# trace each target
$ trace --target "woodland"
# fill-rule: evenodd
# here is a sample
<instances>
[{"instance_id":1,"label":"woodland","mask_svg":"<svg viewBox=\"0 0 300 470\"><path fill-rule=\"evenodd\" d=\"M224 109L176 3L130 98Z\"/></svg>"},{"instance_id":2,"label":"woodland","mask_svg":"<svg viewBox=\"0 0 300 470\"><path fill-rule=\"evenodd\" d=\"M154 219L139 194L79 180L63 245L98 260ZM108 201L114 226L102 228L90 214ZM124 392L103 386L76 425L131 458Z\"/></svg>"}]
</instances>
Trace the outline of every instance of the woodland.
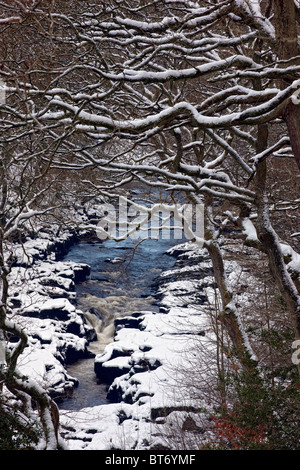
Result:
<instances>
[{"instance_id":1,"label":"woodland","mask_svg":"<svg viewBox=\"0 0 300 470\"><path fill-rule=\"evenodd\" d=\"M183 200L188 204L204 204L204 235L200 242L211 260L219 301L216 325L219 355L216 393L219 403L214 419L216 441L211 448L248 449L300 449L299 423L300 347L300 248L299 204L300 172L300 0L72 0L0 0L0 67L1 89L0 124L0 341L5 357L0 366L0 410L3 430L9 419L17 433L25 434L24 421L38 423L44 449L64 449L60 433L59 412L48 391L18 372L18 361L27 343L26 331L15 321L9 306L10 287L9 277L13 263L15 243L41 226L82 229L73 216L79 202L99 197L110 203L125 195L134 205L134 188L143 186L149 202L159 201L171 205ZM241 305L237 298L239 282L232 288L225 268L226 256L238 257L247 272L255 274L260 280L250 305ZM13 397L16 410L13 415L6 396ZM37 438L26 435L24 447ZM18 338L11 347L11 336ZM229 252L234 239L235 249Z\"/></svg>"}]
</instances>

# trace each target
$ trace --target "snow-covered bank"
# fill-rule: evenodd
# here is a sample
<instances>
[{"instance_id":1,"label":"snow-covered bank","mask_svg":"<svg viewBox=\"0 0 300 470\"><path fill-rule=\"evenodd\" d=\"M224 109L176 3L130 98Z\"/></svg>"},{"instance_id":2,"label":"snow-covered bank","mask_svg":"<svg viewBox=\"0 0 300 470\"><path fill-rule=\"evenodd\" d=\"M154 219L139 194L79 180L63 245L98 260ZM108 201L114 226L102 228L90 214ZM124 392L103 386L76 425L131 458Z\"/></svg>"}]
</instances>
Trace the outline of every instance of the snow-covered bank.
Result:
<instances>
[{"instance_id":1,"label":"snow-covered bank","mask_svg":"<svg viewBox=\"0 0 300 470\"><path fill-rule=\"evenodd\" d=\"M61 411L63 434L72 450L136 449L134 450L189 448L194 439L196 450L199 443L194 437L204 432L199 421L200 408L210 406L197 397L189 396L184 386L186 379L184 373L190 365L191 354L199 340L208 351L212 346L213 334L211 330L208 316L204 313L205 301L209 295L214 295L214 286L210 265L206 252L191 244L186 244L177 247L173 254L177 259L174 269L162 273L158 280L157 300L160 306L160 312L134 312L130 315L116 320L114 341L107 346L103 354L97 356L95 360L95 370L100 380L109 383L108 397L113 403L83 409L75 412ZM172 426L175 434L169 434ZM174 429L174 422L178 428Z\"/></svg>"},{"instance_id":2,"label":"snow-covered bank","mask_svg":"<svg viewBox=\"0 0 300 470\"><path fill-rule=\"evenodd\" d=\"M72 450L108 450L112 449L131 450L198 450L201 446L211 442L209 418L217 406L216 339L213 324L217 322L219 297L215 284L211 263L207 251L191 243L174 246L169 253L177 259L174 267L161 273L157 281L156 301L160 307L159 312L138 311L116 320L114 341L107 346L102 354L95 357L95 370L101 380L109 384L108 397L112 403L83 409L75 412L62 411L61 418L63 434ZM251 300L251 295L257 296L257 280L238 262L239 250L233 239L226 254L226 267L229 283L233 288L236 300L246 307Z\"/></svg>"},{"instance_id":3,"label":"snow-covered bank","mask_svg":"<svg viewBox=\"0 0 300 470\"><path fill-rule=\"evenodd\" d=\"M90 277L90 268L88 264L62 260L72 245L78 241L78 237L70 232L59 236L40 231L34 239L29 238L20 246L14 245L14 260L10 278L10 305L13 317L27 332L29 340L19 364L20 371L43 385L59 403L63 396L72 394L78 384L77 379L68 373L68 365L79 359L94 357L95 372L101 382L107 385L109 403L103 404L103 387L101 404L74 410L60 409L61 432L70 450L108 450L112 449L137 450L196 450L210 439L207 420L214 408L215 390L216 344L213 323L217 318L218 295L215 284L211 262L207 251L190 242L177 245L169 250L169 255L175 262L173 267L162 272L156 278L153 286L153 310L138 309L114 318L114 338L99 355L97 351L98 336L94 326L88 321L89 315L78 307L76 284ZM234 241L226 262L229 283L238 286L237 298L243 305L247 304L247 287L252 281L247 270L243 270L236 260ZM100 272L101 283L105 282L105 276ZM11 347L15 339L11 336L10 343Z\"/></svg>"},{"instance_id":4,"label":"snow-covered bank","mask_svg":"<svg viewBox=\"0 0 300 470\"><path fill-rule=\"evenodd\" d=\"M56 398L72 392L77 383L76 379L68 375L66 371L66 365L80 358L91 356L86 346L94 337L93 329L87 323L82 312L76 308L76 301L75 284L89 276L89 266L68 262L58 261L77 238L73 233L66 233L56 238L51 234L39 233L38 238L26 240L21 246L14 246L14 260L9 279L9 305L12 317L16 323L22 326L28 335L28 344L20 358L18 367L23 374L31 377L48 389L52 397ZM11 337L8 347L13 345L15 339Z\"/></svg>"},{"instance_id":5,"label":"snow-covered bank","mask_svg":"<svg viewBox=\"0 0 300 470\"><path fill-rule=\"evenodd\" d=\"M35 240L29 239L14 250L14 262L10 278L10 304L14 319L27 330L29 341L19 363L19 368L23 374L33 378L47 388L53 397L59 401L65 395L71 394L79 382L68 373L68 365L79 359L94 357L90 350L95 350L94 366L99 380L108 386L108 403L101 404L74 410L60 409L61 432L70 450L108 450L112 449L133 450L196 450L210 438L206 421L214 407L215 389L216 345L213 324L217 316L218 297L211 264L207 251L190 242L177 245L169 250L169 256L176 261L173 267L160 273L155 281L153 298L155 310L137 310L115 317L113 339L99 355L92 346L98 341L97 333L82 310L78 308L76 284L90 277L90 268L88 264L62 260L62 257L78 239L71 233L65 233L59 237L41 232ZM238 286L237 298L243 305L247 305L248 285L255 282L236 260L234 241L226 261L229 284ZM9 338L12 346L15 338Z\"/></svg>"},{"instance_id":6,"label":"snow-covered bank","mask_svg":"<svg viewBox=\"0 0 300 470\"><path fill-rule=\"evenodd\" d=\"M154 300L157 307L152 311L137 310L116 319L114 340L106 346L104 352L95 356L95 371L100 381L107 384L110 403L74 411L60 409L61 432L71 450L133 449L137 450L182 448L192 450L199 447L199 435L205 437L200 409L210 407L210 400L200 398L189 381L193 382L195 377L188 378L186 374L194 367L193 361L199 361L199 344L210 357L210 348L214 348L214 336L208 312L215 301L216 294L211 264L207 251L191 243L185 243L169 249L169 256L176 260L174 267L161 273L156 280ZM97 339L96 331L78 307L75 286L90 276L90 265L61 260L72 245L78 241L78 237L72 232L57 234L40 230L36 235L13 247L13 266L10 276L10 304L15 320L26 329L29 340L19 364L20 371L45 386L56 400L71 393L79 382L68 374L67 365L77 360L93 356L89 349Z\"/></svg>"},{"instance_id":7,"label":"snow-covered bank","mask_svg":"<svg viewBox=\"0 0 300 470\"><path fill-rule=\"evenodd\" d=\"M90 268L89 264L61 261L71 247L79 241L82 236L87 236L91 233L91 229L76 231L77 225L90 226L89 222L100 209L102 200L83 203L78 202L78 207L71 209L74 228L63 228L59 225L47 223L45 227L39 225L38 221L32 221L30 227L7 245L6 261L10 268L10 273L8 277L9 290L8 305L8 317L23 328L28 336L28 344L18 362L19 371L35 380L48 390L53 398L57 399L71 393L77 385L77 380L67 374L67 365L81 358L92 357L87 347L90 342L96 339L96 334L92 326L88 324L82 311L77 308L75 285L90 276ZM9 335L7 347L12 349L18 338Z\"/></svg>"}]
</instances>

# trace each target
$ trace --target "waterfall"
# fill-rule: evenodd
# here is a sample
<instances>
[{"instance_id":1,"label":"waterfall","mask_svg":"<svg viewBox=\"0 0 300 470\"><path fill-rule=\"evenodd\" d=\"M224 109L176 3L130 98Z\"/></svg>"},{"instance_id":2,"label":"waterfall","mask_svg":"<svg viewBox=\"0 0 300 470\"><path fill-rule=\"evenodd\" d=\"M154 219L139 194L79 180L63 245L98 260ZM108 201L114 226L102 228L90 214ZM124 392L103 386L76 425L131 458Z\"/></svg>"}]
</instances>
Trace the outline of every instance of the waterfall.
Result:
<instances>
[{"instance_id":1,"label":"waterfall","mask_svg":"<svg viewBox=\"0 0 300 470\"><path fill-rule=\"evenodd\" d=\"M152 296L142 297L133 297L126 295L115 295L102 298L90 294L86 294L80 299L79 306L85 314L86 320L94 329L97 335L97 341L90 344L89 346L89 350L96 354L102 353L106 345L113 341L114 331L114 319L130 315L133 311L153 310L153 305L154 299Z\"/></svg>"}]
</instances>

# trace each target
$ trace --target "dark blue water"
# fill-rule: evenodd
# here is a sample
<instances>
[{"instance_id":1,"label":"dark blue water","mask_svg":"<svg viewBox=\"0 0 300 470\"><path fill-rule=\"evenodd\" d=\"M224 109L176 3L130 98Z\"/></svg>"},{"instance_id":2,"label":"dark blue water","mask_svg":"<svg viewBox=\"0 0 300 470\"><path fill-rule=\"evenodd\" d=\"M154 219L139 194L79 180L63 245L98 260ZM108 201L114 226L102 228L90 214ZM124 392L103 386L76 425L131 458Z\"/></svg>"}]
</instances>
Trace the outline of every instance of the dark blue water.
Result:
<instances>
[{"instance_id":1,"label":"dark blue water","mask_svg":"<svg viewBox=\"0 0 300 470\"><path fill-rule=\"evenodd\" d=\"M153 294L153 282L160 272L169 268L174 264L174 259L165 253L169 248L175 244L175 240L155 240L147 239L139 242L139 241L128 239L120 242L116 242L112 240L100 241L84 241L72 247L65 259L88 264L91 268L91 279L77 287L79 294L85 292L93 293L99 297L103 297L109 294L118 293L122 290L125 292L132 291L133 288L139 290L139 296L145 296Z\"/></svg>"}]
</instances>

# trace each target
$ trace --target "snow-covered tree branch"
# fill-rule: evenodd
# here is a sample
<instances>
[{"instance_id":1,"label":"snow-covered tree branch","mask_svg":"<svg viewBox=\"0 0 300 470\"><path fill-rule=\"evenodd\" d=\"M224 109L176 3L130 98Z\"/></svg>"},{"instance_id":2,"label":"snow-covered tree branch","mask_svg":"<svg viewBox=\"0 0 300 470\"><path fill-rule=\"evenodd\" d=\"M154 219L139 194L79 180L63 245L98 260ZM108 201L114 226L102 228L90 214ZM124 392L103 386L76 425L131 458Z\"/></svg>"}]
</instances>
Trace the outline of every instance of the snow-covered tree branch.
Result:
<instances>
[{"instance_id":1,"label":"snow-covered tree branch","mask_svg":"<svg viewBox=\"0 0 300 470\"><path fill-rule=\"evenodd\" d=\"M276 185L290 182L273 180L275 175L279 178L284 166L291 168L291 186L300 173L300 100L299 4L293 0L282 0L162 1L146 2L142 0L95 2L37 2L23 1L1 2L5 7L0 19L1 61L0 75L6 84L7 99L0 107L1 182L0 209L2 244L32 218L53 211L59 201L49 189L64 187L61 175L76 175L81 188L107 198L134 197L131 184L137 183L152 189L163 190L171 202L179 192L189 201L209 204L205 245L214 261L215 279L222 298L221 321L228 331L242 363L254 358L230 290L227 285L220 241L223 229L231 223L240 230L241 248L244 243L264 253L277 286L292 320L295 338L300 340L300 267L287 253L297 260L297 237L283 230L278 235L274 227L278 204L283 204ZM288 207L298 210L299 200L290 186L280 216L284 225L289 218ZM2 254L3 285L2 289L3 331L6 323L5 309L7 261ZM9 31L20 46L16 48ZM300 228L295 226L293 232L298 233ZM256 368L256 358L251 365Z\"/></svg>"},{"instance_id":2,"label":"snow-covered tree branch","mask_svg":"<svg viewBox=\"0 0 300 470\"><path fill-rule=\"evenodd\" d=\"M299 123L298 97L300 85L299 76L299 51L297 31L297 5L289 0L282 11L282 2L275 0L272 6L266 1L223 1L217 5L213 2L163 2L159 9L138 0L120 5L113 1L87 11L55 12L52 16L55 41L67 40L68 47L76 53L67 63L55 69L52 78L45 87L27 85L22 87L32 102L40 101L41 105L15 115L20 126L38 124L40 129L51 129L52 138L63 140L63 151L53 162L56 168L75 169L97 168L101 175L101 182L92 181L93 190L107 194L135 179L152 187L159 187L169 192L181 191L191 198L207 195L216 200L226 200L239 214L237 220L247 241L262 249L273 263L275 240L264 237L261 222L269 210L267 197L261 197L263 166L268 158L277 158L283 150L291 155L300 167L299 137L296 130ZM293 318L299 318L299 292L293 288L284 290ZM279 269L276 278L280 289L287 283L293 287L293 281ZM252 212L252 235L246 232ZM296 326L296 338L300 334ZM70 163L69 153L74 157Z\"/></svg>"}]
</instances>

